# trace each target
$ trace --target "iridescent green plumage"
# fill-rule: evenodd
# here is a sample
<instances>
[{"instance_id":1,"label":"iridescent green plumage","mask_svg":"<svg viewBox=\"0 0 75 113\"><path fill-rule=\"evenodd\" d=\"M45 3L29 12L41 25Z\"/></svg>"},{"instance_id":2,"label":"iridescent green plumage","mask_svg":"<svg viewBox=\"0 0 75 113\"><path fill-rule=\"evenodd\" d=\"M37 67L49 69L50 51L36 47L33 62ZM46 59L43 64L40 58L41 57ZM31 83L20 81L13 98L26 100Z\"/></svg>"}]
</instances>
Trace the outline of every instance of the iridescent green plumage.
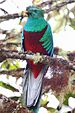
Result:
<instances>
[{"instance_id":1,"label":"iridescent green plumage","mask_svg":"<svg viewBox=\"0 0 75 113\"><path fill-rule=\"evenodd\" d=\"M29 13L29 17L24 27L25 30L29 32L29 31L32 32L38 32L39 31L40 32L41 31L46 27L47 23L47 22L44 18L44 11L41 9L34 6L31 7L31 6L27 8L27 10Z\"/></svg>"},{"instance_id":2,"label":"iridescent green plumage","mask_svg":"<svg viewBox=\"0 0 75 113\"><path fill-rule=\"evenodd\" d=\"M44 19L45 18L40 17L42 18L36 19L37 18L31 19L33 18L28 18L28 19L24 27L25 30L29 32L38 32L39 30L39 32L43 30L41 29L44 29L46 27L47 23ZM35 28L36 28L36 29L35 30Z\"/></svg>"},{"instance_id":3,"label":"iridescent green plumage","mask_svg":"<svg viewBox=\"0 0 75 113\"><path fill-rule=\"evenodd\" d=\"M46 30L44 35L43 36L40 40L40 42L43 42L42 46L46 49L47 52L51 54L50 55L54 54L53 53L53 40L51 28L49 24L48 25L47 30ZM50 53L50 52L51 52L52 53Z\"/></svg>"},{"instance_id":4,"label":"iridescent green plumage","mask_svg":"<svg viewBox=\"0 0 75 113\"><path fill-rule=\"evenodd\" d=\"M44 34L39 41L40 42L44 43L42 45L46 50L48 53L49 54L52 56L53 52L53 40L51 28L50 26L44 18L44 11L39 8L38 8L34 6L30 7L28 7L27 10L30 14L28 19L24 27L24 30L28 32L41 32L47 25L47 29Z\"/></svg>"}]
</instances>

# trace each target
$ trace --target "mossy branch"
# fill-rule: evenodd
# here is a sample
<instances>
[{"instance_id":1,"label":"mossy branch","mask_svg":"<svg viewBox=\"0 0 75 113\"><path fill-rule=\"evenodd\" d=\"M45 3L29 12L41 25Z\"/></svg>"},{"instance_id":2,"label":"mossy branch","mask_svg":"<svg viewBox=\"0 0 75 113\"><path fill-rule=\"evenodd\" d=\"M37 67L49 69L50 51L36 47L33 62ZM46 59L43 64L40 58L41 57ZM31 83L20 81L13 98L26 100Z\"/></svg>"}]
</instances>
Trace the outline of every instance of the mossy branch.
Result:
<instances>
[{"instance_id":1,"label":"mossy branch","mask_svg":"<svg viewBox=\"0 0 75 113\"><path fill-rule=\"evenodd\" d=\"M14 59L27 60L28 59L33 60L36 64L37 62L46 64L50 66L54 66L52 65L57 64L61 66L64 66L69 69L75 70L75 64L73 64L70 62L68 62L68 61L61 58L54 57L50 57L46 55L38 55L38 53L34 54L34 53L23 52L19 52L14 50L12 51L10 50L0 49L0 62L1 62L9 58Z\"/></svg>"}]
</instances>

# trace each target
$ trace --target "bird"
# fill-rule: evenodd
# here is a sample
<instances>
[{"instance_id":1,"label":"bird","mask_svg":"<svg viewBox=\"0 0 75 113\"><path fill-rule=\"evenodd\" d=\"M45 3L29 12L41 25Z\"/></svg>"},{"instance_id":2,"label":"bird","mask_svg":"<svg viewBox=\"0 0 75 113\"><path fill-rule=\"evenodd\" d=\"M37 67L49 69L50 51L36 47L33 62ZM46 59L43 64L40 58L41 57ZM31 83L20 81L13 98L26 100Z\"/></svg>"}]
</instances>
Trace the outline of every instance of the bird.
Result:
<instances>
[{"instance_id":1,"label":"bird","mask_svg":"<svg viewBox=\"0 0 75 113\"><path fill-rule=\"evenodd\" d=\"M53 42L53 37L51 27L49 23L44 19L44 10L43 10L40 8L36 6L31 5L33 6L28 6L26 9L28 17L28 18L23 28L22 33L21 43L21 47L24 52L26 51L30 51L34 53L34 54L36 53L40 53L42 55L47 55L53 57L53 49L54 51ZM26 66L23 78L23 87L22 85L23 89L23 95L22 93L23 102L24 106L26 106L30 111L31 109L34 113L38 113L38 110L40 106L40 101L41 97L42 87L44 76L48 68L48 65L41 63L35 63L31 60L26 60L27 62L27 68Z\"/></svg>"}]
</instances>

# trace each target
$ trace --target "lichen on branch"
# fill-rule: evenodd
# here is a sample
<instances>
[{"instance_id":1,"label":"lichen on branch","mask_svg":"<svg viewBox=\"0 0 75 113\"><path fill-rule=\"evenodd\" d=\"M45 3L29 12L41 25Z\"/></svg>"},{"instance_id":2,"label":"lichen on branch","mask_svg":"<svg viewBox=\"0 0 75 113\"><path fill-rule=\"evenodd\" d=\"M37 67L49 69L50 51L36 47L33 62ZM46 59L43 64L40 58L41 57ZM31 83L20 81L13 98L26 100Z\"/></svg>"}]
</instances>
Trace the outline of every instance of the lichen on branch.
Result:
<instances>
[{"instance_id":1,"label":"lichen on branch","mask_svg":"<svg viewBox=\"0 0 75 113\"><path fill-rule=\"evenodd\" d=\"M13 51L10 50L0 49L0 62L1 62L9 58L13 59L17 59L24 60L30 59L34 61L34 59L35 61L34 56L38 57L37 54L36 52L36 54L32 53L33 54L26 52L20 52L12 50ZM75 70L75 65L70 62L68 62L68 61L61 58L46 56L48 55L39 55L41 56L41 60L39 60L39 63L43 63L49 65L49 66L53 66L53 64L58 64L60 66L65 66L66 68L67 70L67 68L70 69Z\"/></svg>"}]
</instances>

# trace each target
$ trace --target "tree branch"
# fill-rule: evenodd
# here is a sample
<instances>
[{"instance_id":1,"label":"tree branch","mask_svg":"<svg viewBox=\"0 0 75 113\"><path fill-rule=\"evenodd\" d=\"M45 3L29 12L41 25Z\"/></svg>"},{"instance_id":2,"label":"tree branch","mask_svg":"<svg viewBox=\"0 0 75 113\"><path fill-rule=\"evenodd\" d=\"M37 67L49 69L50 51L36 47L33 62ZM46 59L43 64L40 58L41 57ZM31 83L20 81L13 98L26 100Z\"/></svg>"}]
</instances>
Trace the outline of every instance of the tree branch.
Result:
<instances>
[{"instance_id":1,"label":"tree branch","mask_svg":"<svg viewBox=\"0 0 75 113\"><path fill-rule=\"evenodd\" d=\"M0 17L1 22L2 21L6 20L13 19L17 18L22 17L22 18L27 16L25 12L23 11L20 13L9 14L1 16Z\"/></svg>"},{"instance_id":2,"label":"tree branch","mask_svg":"<svg viewBox=\"0 0 75 113\"><path fill-rule=\"evenodd\" d=\"M0 94L0 113L31 113L33 112L28 112L30 111L26 108L21 106L20 103L16 102L16 101L6 97L6 96Z\"/></svg>"},{"instance_id":3,"label":"tree branch","mask_svg":"<svg viewBox=\"0 0 75 113\"><path fill-rule=\"evenodd\" d=\"M2 0L0 3L1 4L5 2L7 0Z\"/></svg>"},{"instance_id":4,"label":"tree branch","mask_svg":"<svg viewBox=\"0 0 75 113\"><path fill-rule=\"evenodd\" d=\"M3 21L11 19L13 19L21 17L22 16L17 13L13 14L9 14L1 16L0 15L0 20Z\"/></svg>"},{"instance_id":5,"label":"tree branch","mask_svg":"<svg viewBox=\"0 0 75 113\"><path fill-rule=\"evenodd\" d=\"M56 4L58 5L53 6L48 9L45 10L45 13L49 13L49 12L54 10L58 10L62 7L68 4L73 3L75 2L75 0L66 0L66 1Z\"/></svg>"},{"instance_id":6,"label":"tree branch","mask_svg":"<svg viewBox=\"0 0 75 113\"><path fill-rule=\"evenodd\" d=\"M0 40L0 42L4 41L3 42L8 40L9 39L17 37L15 36L20 36L22 31L20 31L17 33L12 33L12 30L11 32L7 30L0 29L0 33L2 34L6 34L6 36L4 40Z\"/></svg>"},{"instance_id":7,"label":"tree branch","mask_svg":"<svg viewBox=\"0 0 75 113\"><path fill-rule=\"evenodd\" d=\"M20 77L23 75L24 68L17 68L19 69L8 70L4 70L0 71L0 75L2 74L5 75L3 74L8 75L10 76L11 74L11 76L19 78Z\"/></svg>"},{"instance_id":8,"label":"tree branch","mask_svg":"<svg viewBox=\"0 0 75 113\"><path fill-rule=\"evenodd\" d=\"M26 12L24 11L20 12L22 13L9 14L1 16L0 17L1 22L2 21L6 20L13 19L17 18L22 17L22 18L27 16ZM75 2L75 0L69 0L59 3L58 4L53 6L54 5L50 6L50 8L45 10L45 13L49 13L50 11L57 10L64 6L68 4L73 3ZM40 7L43 7L47 5L51 5L53 3L51 1L47 1L42 3L36 6Z\"/></svg>"},{"instance_id":9,"label":"tree branch","mask_svg":"<svg viewBox=\"0 0 75 113\"><path fill-rule=\"evenodd\" d=\"M1 61L8 59L6 58L17 59L24 60L29 59L34 61L35 63L35 59L39 59L39 61L37 62L47 64L52 67L54 63L55 64L58 64L60 66L65 66L65 68L71 69L75 70L75 64L73 64L70 62L69 62L66 60L59 58L50 57L45 55L38 55L37 53L35 54L31 53L33 54L29 53L24 52L26 53L16 51L12 51L3 49L0 49L0 62L3 62Z\"/></svg>"},{"instance_id":10,"label":"tree branch","mask_svg":"<svg viewBox=\"0 0 75 113\"><path fill-rule=\"evenodd\" d=\"M6 30L0 29L0 33L3 34L8 34L8 31Z\"/></svg>"},{"instance_id":11,"label":"tree branch","mask_svg":"<svg viewBox=\"0 0 75 113\"><path fill-rule=\"evenodd\" d=\"M17 43L11 42L13 43L9 42L10 43L6 42L0 41L0 49L5 47L8 48L14 46L18 47L19 45L20 47L21 43Z\"/></svg>"},{"instance_id":12,"label":"tree branch","mask_svg":"<svg viewBox=\"0 0 75 113\"><path fill-rule=\"evenodd\" d=\"M8 14L8 12L2 8L0 8L0 10L4 12L6 14Z\"/></svg>"}]
</instances>

